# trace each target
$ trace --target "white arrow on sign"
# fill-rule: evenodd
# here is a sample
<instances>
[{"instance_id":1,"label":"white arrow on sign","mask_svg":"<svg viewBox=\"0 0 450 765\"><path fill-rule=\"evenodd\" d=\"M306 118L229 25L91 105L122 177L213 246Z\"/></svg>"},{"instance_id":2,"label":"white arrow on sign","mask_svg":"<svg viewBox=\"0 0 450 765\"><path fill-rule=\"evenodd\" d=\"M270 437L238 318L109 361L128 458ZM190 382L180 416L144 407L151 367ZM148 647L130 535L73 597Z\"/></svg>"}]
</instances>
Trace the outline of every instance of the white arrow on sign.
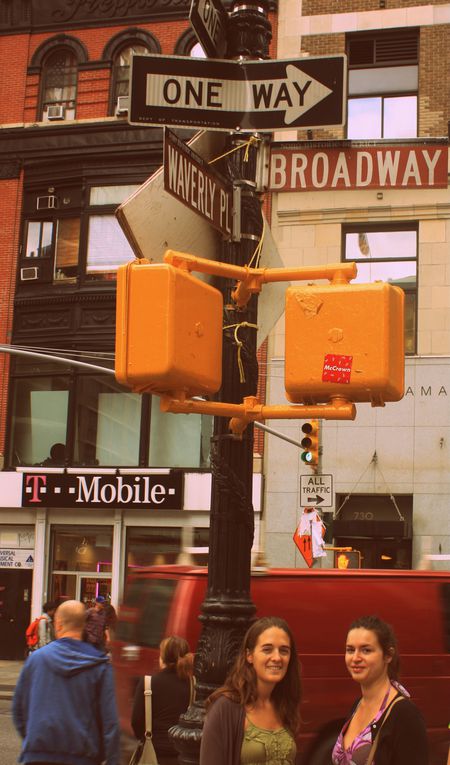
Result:
<instances>
[{"instance_id":1,"label":"white arrow on sign","mask_svg":"<svg viewBox=\"0 0 450 765\"><path fill-rule=\"evenodd\" d=\"M146 83L146 106L161 106L179 108L189 107L215 111L222 110L244 113L264 111L284 112L284 123L289 125L333 92L331 89L306 74L293 64L286 64L286 78L263 80L244 81L162 74L147 74Z\"/></svg>"}]
</instances>

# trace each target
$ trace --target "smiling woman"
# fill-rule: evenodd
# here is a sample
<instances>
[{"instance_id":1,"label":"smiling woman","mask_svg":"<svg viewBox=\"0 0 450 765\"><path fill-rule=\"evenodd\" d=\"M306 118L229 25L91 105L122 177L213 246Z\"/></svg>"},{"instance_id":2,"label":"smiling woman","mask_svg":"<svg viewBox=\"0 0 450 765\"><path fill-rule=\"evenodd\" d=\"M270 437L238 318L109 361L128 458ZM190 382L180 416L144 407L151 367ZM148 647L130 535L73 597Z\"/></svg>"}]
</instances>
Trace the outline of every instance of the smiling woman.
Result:
<instances>
[{"instance_id":1,"label":"smiling woman","mask_svg":"<svg viewBox=\"0 0 450 765\"><path fill-rule=\"evenodd\" d=\"M428 765L427 741L424 723L419 711L409 700L409 693L398 683L399 659L396 637L390 625L373 615L357 619L350 627L347 637L345 653L345 662L351 678L360 684L362 697L355 705L336 742L332 758L333 765L372 765L376 760L376 765Z\"/></svg>"},{"instance_id":2,"label":"smiling woman","mask_svg":"<svg viewBox=\"0 0 450 765\"><path fill-rule=\"evenodd\" d=\"M295 643L290 629L285 621L276 617L264 617L255 622L247 632L234 665L224 685L208 699L208 710L203 730L200 758L200 765L257 765L294 765L296 753L295 736L298 726L298 710L301 694L300 671Z\"/></svg>"}]
</instances>

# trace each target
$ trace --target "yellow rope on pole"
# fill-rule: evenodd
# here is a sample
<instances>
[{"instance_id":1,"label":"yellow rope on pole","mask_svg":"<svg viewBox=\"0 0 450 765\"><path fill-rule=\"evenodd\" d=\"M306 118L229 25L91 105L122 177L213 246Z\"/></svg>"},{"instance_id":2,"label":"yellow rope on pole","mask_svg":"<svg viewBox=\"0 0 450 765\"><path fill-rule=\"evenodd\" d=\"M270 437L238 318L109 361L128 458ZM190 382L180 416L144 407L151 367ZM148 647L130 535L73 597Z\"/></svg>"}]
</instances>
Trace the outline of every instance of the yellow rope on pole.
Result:
<instances>
[{"instance_id":1,"label":"yellow rope on pole","mask_svg":"<svg viewBox=\"0 0 450 765\"><path fill-rule=\"evenodd\" d=\"M260 239L248 264L247 263L248 267L251 267L254 260L256 259L256 263L255 268L259 268L259 262L261 257L263 241L264 241L265 230L266 226L265 220L263 217L263 227Z\"/></svg>"},{"instance_id":2,"label":"yellow rope on pole","mask_svg":"<svg viewBox=\"0 0 450 765\"><path fill-rule=\"evenodd\" d=\"M238 332L241 327L248 327L258 329L258 325L252 323L246 322L242 322L237 324L227 325L223 327L224 330L234 328L234 337L237 347L237 358L240 380L241 384L245 383L245 373L242 361L241 355L241 351L243 346L243 342L238 339Z\"/></svg>"},{"instance_id":3,"label":"yellow rope on pole","mask_svg":"<svg viewBox=\"0 0 450 765\"><path fill-rule=\"evenodd\" d=\"M247 141L241 143L224 153L208 161L208 164L212 164L229 155L245 147L244 161L248 161L249 149L251 145L262 140L259 137L251 135Z\"/></svg>"}]
</instances>

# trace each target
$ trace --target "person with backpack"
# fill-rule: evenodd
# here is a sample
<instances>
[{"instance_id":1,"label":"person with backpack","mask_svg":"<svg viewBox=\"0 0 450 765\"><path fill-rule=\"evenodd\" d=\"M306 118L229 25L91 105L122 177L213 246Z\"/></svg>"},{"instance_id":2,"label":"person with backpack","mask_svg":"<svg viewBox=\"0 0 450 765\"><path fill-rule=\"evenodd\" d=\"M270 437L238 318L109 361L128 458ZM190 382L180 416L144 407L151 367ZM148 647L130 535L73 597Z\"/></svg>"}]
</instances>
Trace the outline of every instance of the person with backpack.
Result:
<instances>
[{"instance_id":1,"label":"person with backpack","mask_svg":"<svg viewBox=\"0 0 450 765\"><path fill-rule=\"evenodd\" d=\"M41 648L51 642L55 639L53 618L56 610L56 604L53 602L46 602L43 607L43 614L41 615L38 627L38 641L37 648Z\"/></svg>"},{"instance_id":2,"label":"person with backpack","mask_svg":"<svg viewBox=\"0 0 450 765\"><path fill-rule=\"evenodd\" d=\"M28 654L49 643L55 639L53 623L53 618L56 608L56 604L52 602L46 602L43 607L43 614L33 620L28 627L25 634L27 653Z\"/></svg>"}]
</instances>

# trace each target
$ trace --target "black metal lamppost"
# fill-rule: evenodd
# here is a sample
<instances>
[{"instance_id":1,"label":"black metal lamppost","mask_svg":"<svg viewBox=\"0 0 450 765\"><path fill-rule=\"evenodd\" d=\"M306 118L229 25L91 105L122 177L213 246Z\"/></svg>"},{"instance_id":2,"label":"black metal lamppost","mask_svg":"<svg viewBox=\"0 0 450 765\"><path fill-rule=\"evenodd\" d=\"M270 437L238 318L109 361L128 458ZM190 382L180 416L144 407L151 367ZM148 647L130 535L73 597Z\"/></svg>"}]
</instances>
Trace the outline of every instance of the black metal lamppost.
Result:
<instances>
[{"instance_id":1,"label":"black metal lamppost","mask_svg":"<svg viewBox=\"0 0 450 765\"><path fill-rule=\"evenodd\" d=\"M205 700L224 680L255 611L250 595L251 550L254 532L254 515L252 501L253 461L253 425L248 426L239 441L229 430L227 418L216 417L211 447L212 490L211 497L208 580L207 594L201 608L202 630L195 657L196 701L180 719L180 724L171 730L172 739L178 751L181 765L198 765ZM218 400L240 404L245 396L256 395L258 372L256 353L256 329L250 325L257 324L257 297L252 297L245 309L237 309L231 298L232 282L222 279L218 285L224 296L223 382ZM225 243L219 260L244 267L249 263L262 234L261 201L255 190L256 166L258 147L256 143L230 153L227 160L228 173L232 182L241 186L241 241ZM267 59L271 35L271 26L268 16L268 0L232 3L229 15L227 59ZM228 148L232 149L246 140L238 132L229 137ZM241 344L239 365L237 343Z\"/></svg>"}]
</instances>

